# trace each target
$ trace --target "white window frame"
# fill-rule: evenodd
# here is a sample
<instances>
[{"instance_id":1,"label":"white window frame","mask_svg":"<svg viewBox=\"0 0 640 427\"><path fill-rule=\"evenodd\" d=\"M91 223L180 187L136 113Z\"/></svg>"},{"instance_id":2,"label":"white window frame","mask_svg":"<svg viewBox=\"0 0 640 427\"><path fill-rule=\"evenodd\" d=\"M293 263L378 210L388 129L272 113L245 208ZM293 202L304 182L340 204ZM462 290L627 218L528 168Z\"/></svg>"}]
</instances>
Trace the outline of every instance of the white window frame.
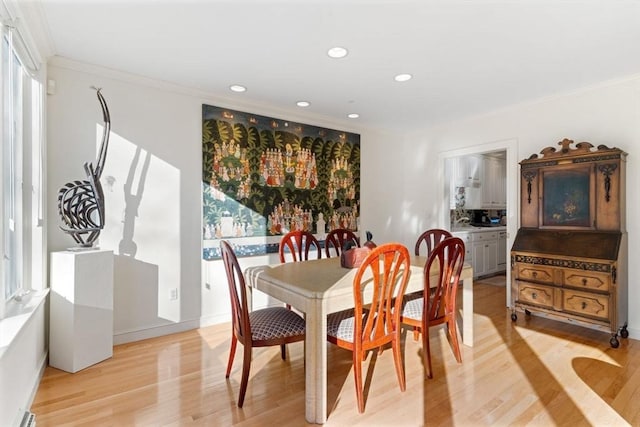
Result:
<instances>
[{"instance_id":1,"label":"white window frame","mask_svg":"<svg viewBox=\"0 0 640 427\"><path fill-rule=\"evenodd\" d=\"M0 136L3 140L0 152L0 221L0 260L0 319L18 313L21 300L32 291L45 289L46 247L43 212L44 196L43 178L44 174L44 122L43 118L44 92L37 68L19 30L3 19L0 34L0 55L2 68L0 82ZM6 183L6 169L10 164L14 181L12 198L7 198ZM18 111L11 111L17 102L6 103L6 97L19 98ZM7 233L11 233L15 245L12 251L6 244ZM20 84L17 93L7 81L12 79ZM20 73L10 68L16 59ZM13 277L8 278L9 267L15 270ZM10 139L14 141L14 151L10 151ZM4 18L5 10L0 10L0 17ZM7 159L7 155L13 156L11 164ZM6 216L12 208L11 219ZM6 129L10 122L12 128Z\"/></svg>"}]
</instances>

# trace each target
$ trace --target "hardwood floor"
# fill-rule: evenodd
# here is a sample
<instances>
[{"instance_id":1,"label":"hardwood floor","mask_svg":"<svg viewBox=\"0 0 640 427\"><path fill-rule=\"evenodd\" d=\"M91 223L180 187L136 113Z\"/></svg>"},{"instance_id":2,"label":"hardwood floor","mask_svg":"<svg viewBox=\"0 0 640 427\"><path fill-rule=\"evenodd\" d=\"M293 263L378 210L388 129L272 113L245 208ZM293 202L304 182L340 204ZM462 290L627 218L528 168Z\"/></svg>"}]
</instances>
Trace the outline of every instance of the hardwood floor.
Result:
<instances>
[{"instance_id":1,"label":"hardwood floor","mask_svg":"<svg viewBox=\"0 0 640 427\"><path fill-rule=\"evenodd\" d=\"M431 339L434 379L424 381L419 344L408 333L405 340L406 392L399 391L390 349L379 355L370 355L364 365L366 411L362 415L357 412L350 353L328 344L329 374L329 413L327 426L367 425L372 426L501 426L538 425L605 426L640 425L640 341L622 339L619 349L610 348L608 334L536 317L526 319L521 315L516 323L511 323L509 310L505 308L505 287L481 284L475 284L475 347L463 347L463 364L457 364L442 329L431 330ZM288 360L281 361L278 347L255 349L249 384L243 410L236 407L242 361L242 349L238 349L230 380L224 380L230 340L230 324L224 324L114 347L114 357L72 375L48 366L31 409L36 415L38 427L70 425L105 426L305 426L303 344L288 345Z\"/></svg>"}]
</instances>

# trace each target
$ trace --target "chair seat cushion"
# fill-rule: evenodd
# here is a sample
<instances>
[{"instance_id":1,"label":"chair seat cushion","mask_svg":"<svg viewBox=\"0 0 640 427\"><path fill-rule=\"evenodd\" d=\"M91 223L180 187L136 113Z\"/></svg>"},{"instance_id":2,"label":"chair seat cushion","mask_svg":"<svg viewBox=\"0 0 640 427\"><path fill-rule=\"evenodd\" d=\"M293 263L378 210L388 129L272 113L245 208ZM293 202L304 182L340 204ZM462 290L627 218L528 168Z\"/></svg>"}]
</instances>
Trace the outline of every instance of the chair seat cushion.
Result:
<instances>
[{"instance_id":1,"label":"chair seat cushion","mask_svg":"<svg viewBox=\"0 0 640 427\"><path fill-rule=\"evenodd\" d=\"M327 317L327 335L337 338L344 341L353 342L354 330L355 324L354 311L352 308L338 312L329 314Z\"/></svg>"},{"instance_id":2,"label":"chair seat cushion","mask_svg":"<svg viewBox=\"0 0 640 427\"><path fill-rule=\"evenodd\" d=\"M405 298L404 302L403 307L402 317L411 319L420 320L422 319L423 313L424 298L420 296L420 297L409 298Z\"/></svg>"},{"instance_id":3,"label":"chair seat cushion","mask_svg":"<svg viewBox=\"0 0 640 427\"><path fill-rule=\"evenodd\" d=\"M253 311L249 315L253 341L264 340L301 335L305 335L305 320L299 315L293 311L282 307L272 307Z\"/></svg>"},{"instance_id":4,"label":"chair seat cushion","mask_svg":"<svg viewBox=\"0 0 640 427\"><path fill-rule=\"evenodd\" d=\"M354 309L348 309L338 312L329 314L327 317L327 335L337 338L343 341L352 342L354 341L354 332L355 324ZM367 318L368 312L363 312L363 322Z\"/></svg>"}]
</instances>

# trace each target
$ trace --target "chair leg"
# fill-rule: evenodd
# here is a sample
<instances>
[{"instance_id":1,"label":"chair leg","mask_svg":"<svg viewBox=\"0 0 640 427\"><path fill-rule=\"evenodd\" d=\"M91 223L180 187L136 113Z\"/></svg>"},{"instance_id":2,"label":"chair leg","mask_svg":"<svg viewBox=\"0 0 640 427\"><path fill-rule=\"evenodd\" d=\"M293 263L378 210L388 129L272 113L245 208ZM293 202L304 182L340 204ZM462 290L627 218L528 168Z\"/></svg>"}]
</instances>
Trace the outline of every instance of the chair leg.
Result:
<instances>
[{"instance_id":1,"label":"chair leg","mask_svg":"<svg viewBox=\"0 0 640 427\"><path fill-rule=\"evenodd\" d=\"M462 363L462 360L460 347L457 334L457 329L455 320L455 316L449 319L449 320L447 325L453 348L454 354L458 363Z\"/></svg>"},{"instance_id":2,"label":"chair leg","mask_svg":"<svg viewBox=\"0 0 640 427\"><path fill-rule=\"evenodd\" d=\"M414 341L418 341L420 333L420 329L416 326L414 326L413 329L413 333Z\"/></svg>"},{"instance_id":3,"label":"chair leg","mask_svg":"<svg viewBox=\"0 0 640 427\"><path fill-rule=\"evenodd\" d=\"M243 366L241 383L240 388L238 402L237 406L242 408L248 384L249 375L252 356L252 348L245 345L244 348Z\"/></svg>"},{"instance_id":4,"label":"chair leg","mask_svg":"<svg viewBox=\"0 0 640 427\"><path fill-rule=\"evenodd\" d=\"M354 351L353 354L353 363L356 393L358 408L359 413L364 413L364 395L363 390L362 367L362 355Z\"/></svg>"},{"instance_id":5,"label":"chair leg","mask_svg":"<svg viewBox=\"0 0 640 427\"><path fill-rule=\"evenodd\" d=\"M227 369L226 374L226 378L229 378L233 363L235 355L237 343L237 339L235 335L236 334L232 332L231 346L230 351Z\"/></svg>"},{"instance_id":6,"label":"chair leg","mask_svg":"<svg viewBox=\"0 0 640 427\"><path fill-rule=\"evenodd\" d=\"M394 362L398 379L399 384L401 391L406 391L406 385L405 376L404 374L402 357L400 345L400 330L398 330L394 339L392 343L393 351Z\"/></svg>"},{"instance_id":7,"label":"chair leg","mask_svg":"<svg viewBox=\"0 0 640 427\"><path fill-rule=\"evenodd\" d=\"M429 330L428 326L423 328L423 335L422 333L423 341L423 352L424 364L427 378L433 378L431 360L430 351L429 334Z\"/></svg>"},{"instance_id":8,"label":"chair leg","mask_svg":"<svg viewBox=\"0 0 640 427\"><path fill-rule=\"evenodd\" d=\"M286 346L285 344L281 344L281 356L282 360L286 360Z\"/></svg>"}]
</instances>

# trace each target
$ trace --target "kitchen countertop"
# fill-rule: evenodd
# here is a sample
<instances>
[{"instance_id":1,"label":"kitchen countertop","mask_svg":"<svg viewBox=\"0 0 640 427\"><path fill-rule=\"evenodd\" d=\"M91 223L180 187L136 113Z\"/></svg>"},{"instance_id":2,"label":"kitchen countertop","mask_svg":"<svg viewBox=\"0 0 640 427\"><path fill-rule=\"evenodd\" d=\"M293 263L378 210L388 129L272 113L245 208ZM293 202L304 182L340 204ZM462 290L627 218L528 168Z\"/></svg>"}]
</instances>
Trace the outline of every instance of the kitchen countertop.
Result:
<instances>
[{"instance_id":1,"label":"kitchen countertop","mask_svg":"<svg viewBox=\"0 0 640 427\"><path fill-rule=\"evenodd\" d=\"M466 225L457 225L452 228L450 232L478 232L501 231L506 231L507 227L505 226L480 227L476 226Z\"/></svg>"}]
</instances>

